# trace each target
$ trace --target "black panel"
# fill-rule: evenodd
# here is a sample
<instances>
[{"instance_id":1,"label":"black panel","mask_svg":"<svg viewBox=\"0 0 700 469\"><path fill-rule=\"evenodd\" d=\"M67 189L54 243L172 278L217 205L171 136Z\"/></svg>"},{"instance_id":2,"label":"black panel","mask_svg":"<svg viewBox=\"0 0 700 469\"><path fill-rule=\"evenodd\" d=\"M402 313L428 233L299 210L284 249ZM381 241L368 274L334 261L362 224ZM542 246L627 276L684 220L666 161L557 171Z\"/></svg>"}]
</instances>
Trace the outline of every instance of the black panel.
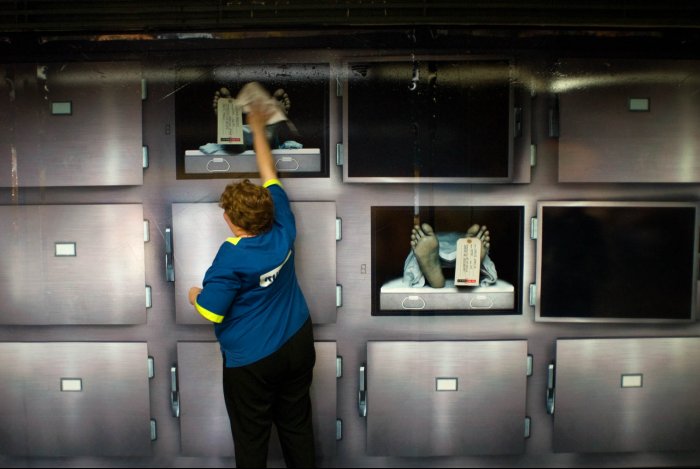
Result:
<instances>
[{"instance_id":1,"label":"black panel","mask_svg":"<svg viewBox=\"0 0 700 469\"><path fill-rule=\"evenodd\" d=\"M0 31L56 31L75 30L88 31L141 30L152 31L225 29L248 27L314 27L373 25L414 26L418 24L432 23L438 25L499 25L503 26L524 25L539 27L556 25L574 27L593 25L603 27L626 26L651 26L698 27L698 6L691 1L661 2L657 1L555 2L542 0L522 2L505 1L471 2L410 0L374 2L321 2L314 0L277 1L271 2L244 0L224 2L216 1L172 0L168 2L149 0L104 0L97 2L74 0L55 2L43 0L25 0L21 1L4 1L0 16Z\"/></svg>"},{"instance_id":2,"label":"black panel","mask_svg":"<svg viewBox=\"0 0 700 469\"><path fill-rule=\"evenodd\" d=\"M505 60L446 61L430 60L413 62L363 63L351 63L348 98L348 177L353 178L380 177L510 178L509 125L510 103L509 63Z\"/></svg>"},{"instance_id":3,"label":"black panel","mask_svg":"<svg viewBox=\"0 0 700 469\"><path fill-rule=\"evenodd\" d=\"M563 318L690 319L694 308L693 293L695 209L691 207L585 207L544 207L542 225L541 291L540 306L542 317Z\"/></svg>"}]
</instances>

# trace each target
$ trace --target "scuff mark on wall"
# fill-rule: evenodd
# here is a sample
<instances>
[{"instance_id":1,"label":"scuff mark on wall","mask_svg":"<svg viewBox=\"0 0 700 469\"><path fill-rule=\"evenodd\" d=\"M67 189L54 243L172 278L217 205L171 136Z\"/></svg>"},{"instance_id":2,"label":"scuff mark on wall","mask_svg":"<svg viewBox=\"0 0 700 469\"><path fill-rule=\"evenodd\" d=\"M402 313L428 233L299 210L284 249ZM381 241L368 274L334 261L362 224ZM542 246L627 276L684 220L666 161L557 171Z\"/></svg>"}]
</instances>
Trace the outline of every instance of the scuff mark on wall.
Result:
<instances>
[{"instance_id":1,"label":"scuff mark on wall","mask_svg":"<svg viewBox=\"0 0 700 469\"><path fill-rule=\"evenodd\" d=\"M11 151L11 202L16 205L19 201L19 181L17 159L17 152L14 143L10 145Z\"/></svg>"}]
</instances>

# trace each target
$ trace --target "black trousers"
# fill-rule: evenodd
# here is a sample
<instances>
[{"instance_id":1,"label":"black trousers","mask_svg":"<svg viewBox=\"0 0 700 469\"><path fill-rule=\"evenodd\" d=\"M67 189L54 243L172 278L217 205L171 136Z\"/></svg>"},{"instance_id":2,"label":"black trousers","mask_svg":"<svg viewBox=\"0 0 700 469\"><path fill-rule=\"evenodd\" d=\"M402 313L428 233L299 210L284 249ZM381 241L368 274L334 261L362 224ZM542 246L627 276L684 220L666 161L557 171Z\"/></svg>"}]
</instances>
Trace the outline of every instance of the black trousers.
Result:
<instances>
[{"instance_id":1,"label":"black trousers","mask_svg":"<svg viewBox=\"0 0 700 469\"><path fill-rule=\"evenodd\" d=\"M271 425L276 425L285 461L288 467L315 467L315 454L311 404L309 392L312 381L315 353L312 324L310 320L275 353L250 365L223 369L223 384L225 401L230 420L235 449L236 467L266 467Z\"/></svg>"}]
</instances>

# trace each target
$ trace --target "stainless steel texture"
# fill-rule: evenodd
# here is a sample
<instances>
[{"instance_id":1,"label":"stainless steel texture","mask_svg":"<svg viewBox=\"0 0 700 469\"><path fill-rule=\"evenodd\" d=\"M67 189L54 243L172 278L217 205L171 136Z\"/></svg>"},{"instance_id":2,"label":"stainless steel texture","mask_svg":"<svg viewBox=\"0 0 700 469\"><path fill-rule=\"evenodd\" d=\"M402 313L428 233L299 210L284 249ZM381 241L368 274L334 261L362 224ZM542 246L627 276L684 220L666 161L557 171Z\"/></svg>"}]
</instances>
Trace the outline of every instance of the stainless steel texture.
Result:
<instances>
[{"instance_id":1,"label":"stainless steel texture","mask_svg":"<svg viewBox=\"0 0 700 469\"><path fill-rule=\"evenodd\" d=\"M334 323L336 318L336 234L335 229L336 211L334 202L292 202L292 209L296 216L297 234L295 262L298 279L310 309L313 322L317 324ZM223 210L215 203L172 204L176 308L177 323L182 324L211 324L197 313L188 301L188 289L193 286L201 286L204 275L222 243L232 235L223 219Z\"/></svg>"},{"instance_id":2,"label":"stainless steel texture","mask_svg":"<svg viewBox=\"0 0 700 469\"><path fill-rule=\"evenodd\" d=\"M0 206L0 245L3 254L0 258L0 294L3 299L0 309L0 324L50 325L87 324L142 324L146 322L146 306L143 209L140 204L114 204L110 205L26 205ZM56 256L56 243L75 243L75 256Z\"/></svg>"},{"instance_id":3,"label":"stainless steel texture","mask_svg":"<svg viewBox=\"0 0 700 469\"><path fill-rule=\"evenodd\" d=\"M129 457L149 455L151 451L149 382L146 343L98 343L94 342L30 343L2 342L0 347L0 420L2 427L0 434L0 453L8 455L55 458L81 456ZM82 390L65 392L60 389L64 378L81 380Z\"/></svg>"},{"instance_id":4,"label":"stainless steel texture","mask_svg":"<svg viewBox=\"0 0 700 469\"><path fill-rule=\"evenodd\" d=\"M575 452L579 453L606 452L696 451L700 432L700 405L696 399L700 390L700 337L667 337L663 338L578 339L561 339L556 341L556 375L553 449L557 452ZM622 375L642 375L641 387L622 387Z\"/></svg>"},{"instance_id":5,"label":"stainless steel texture","mask_svg":"<svg viewBox=\"0 0 700 469\"><path fill-rule=\"evenodd\" d=\"M552 452L553 426L544 406L547 364L555 358L555 340L566 337L700 336L700 323L668 324L609 324L535 323L534 310L521 295L522 315L465 317L461 316L379 317L371 315L372 264L370 210L374 205L412 205L416 192L412 184L345 184L342 180L342 168L331 165L329 178L290 178L283 181L295 201L334 200L345 231L337 247L337 275L345 293L336 323L314 326L316 340L337 341L338 354L343 356L344 375L337 383L337 414L343 423L343 439L336 444L337 455L319 462L319 466L368 467L420 466L425 467L598 467L697 466L699 451L576 454ZM25 189L0 191L1 204L84 203L143 203L145 215L151 220L152 242L146 244L146 281L153 286L153 307L148 313L148 324L136 327L64 326L40 327L0 327L0 341L41 341L72 340L79 337L106 341L145 340L156 361L156 374L152 384L151 410L158 423L158 439L152 446L152 457L127 460L112 458L46 459L0 456L0 466L105 467L124 466L217 467L234 465L231 459L215 457L185 457L181 452L180 422L171 415L169 365L177 360L177 341L213 341L212 328L183 326L175 322L173 284L166 283L163 269L164 240L161 233L172 224L172 202L214 202L223 187L220 180L176 180L173 98L176 68L183 63L217 64L240 61L258 64L330 61L333 74L341 75L340 61L367 55L369 48L361 50L271 47L267 49L230 47L205 50L206 44L222 42L193 39L177 42L196 46L195 52L165 50L165 41L118 43L127 48L149 44L159 50L142 52L149 97L144 103L143 132L152 159L142 187ZM532 435L526 442L526 453L508 456L464 456L410 459L372 456L367 453L367 422L358 416L358 368L365 360L368 340L495 340L527 337L529 351L534 355L534 374L528 380L527 414L532 417ZM519 68L532 76L538 93L532 101L531 142L538 147L530 184L467 185L461 184L420 184L421 202L427 205L523 205L525 221L536 215L537 200L698 200L698 184L557 184L557 141L547 136L548 89L539 86L541 80L547 85L553 69L548 52L532 50L518 59ZM334 153L336 143L342 141L342 98L336 98L336 80L331 80L329 105L330 119L328 154ZM535 283L535 244L526 238L523 248L523 286ZM385 50L370 41L368 45L377 57L388 53L410 57L412 50ZM530 176L529 148L524 158L515 155L514 163ZM344 30L341 41L368 36ZM101 43L80 43L90 52ZM296 40L284 35L275 41ZM11 166L3 161L0 173ZM122 55L104 54L120 61ZM396 240L408 246L408 238ZM389 122L380 130L389 132ZM9 154L0 149L0 159ZM8 99L4 88L0 99ZM309 40L318 41L312 32Z\"/></svg>"},{"instance_id":6,"label":"stainless steel texture","mask_svg":"<svg viewBox=\"0 0 700 469\"><path fill-rule=\"evenodd\" d=\"M682 60L656 60L562 59L558 65L558 75L552 82L553 90L559 94L560 129L559 146L559 182L700 182L700 61ZM634 100L648 101L648 111L640 111Z\"/></svg>"},{"instance_id":7,"label":"stainless steel texture","mask_svg":"<svg viewBox=\"0 0 700 469\"><path fill-rule=\"evenodd\" d=\"M143 183L141 71L141 64L126 62L93 62L89 63L40 63L10 65L14 70L14 99L9 102L0 99L0 107L10 106L10 111L2 110L0 114L9 114L14 128L9 132L0 132L1 143L13 145L16 155L17 180L13 181L9 172L0 172L0 187L19 187L139 185ZM52 108L53 103L70 103L71 113L67 115L53 115Z\"/></svg>"},{"instance_id":8,"label":"stainless steel texture","mask_svg":"<svg viewBox=\"0 0 700 469\"><path fill-rule=\"evenodd\" d=\"M527 340L507 341L416 342L398 341L394 342L370 341L367 345L367 452L372 455L425 457L440 456L517 454L524 451L525 412L527 361ZM444 383L448 383L451 390L445 390Z\"/></svg>"},{"instance_id":9,"label":"stainless steel texture","mask_svg":"<svg viewBox=\"0 0 700 469\"><path fill-rule=\"evenodd\" d=\"M177 358L181 413L180 417L181 443L182 454L187 456L226 457L233 456L234 448L222 388L222 361L218 342L177 342ZM336 342L316 342L315 346L317 356L311 393L317 460L327 460L335 455L336 435ZM271 437L269 461L282 461L282 451L274 429Z\"/></svg>"}]
</instances>

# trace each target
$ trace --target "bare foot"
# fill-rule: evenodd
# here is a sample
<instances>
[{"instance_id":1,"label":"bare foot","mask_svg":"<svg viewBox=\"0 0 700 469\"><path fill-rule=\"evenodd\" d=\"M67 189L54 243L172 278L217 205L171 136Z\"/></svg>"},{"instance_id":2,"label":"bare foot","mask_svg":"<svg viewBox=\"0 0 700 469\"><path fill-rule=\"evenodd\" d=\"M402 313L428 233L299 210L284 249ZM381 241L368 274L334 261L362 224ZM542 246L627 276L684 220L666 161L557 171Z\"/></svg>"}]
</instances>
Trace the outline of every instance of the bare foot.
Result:
<instances>
[{"instance_id":1,"label":"bare foot","mask_svg":"<svg viewBox=\"0 0 700 469\"><path fill-rule=\"evenodd\" d=\"M419 266L429 285L434 288L442 288L445 284L445 280L440 263L439 252L439 243L431 225L424 223L420 226L414 226L411 236L411 246L418 262Z\"/></svg>"},{"instance_id":2,"label":"bare foot","mask_svg":"<svg viewBox=\"0 0 700 469\"><path fill-rule=\"evenodd\" d=\"M230 98L232 97L230 92L227 88L223 87L220 90L216 91L212 103L214 112L216 115L218 108L218 102L220 98Z\"/></svg>"},{"instance_id":3,"label":"bare foot","mask_svg":"<svg viewBox=\"0 0 700 469\"><path fill-rule=\"evenodd\" d=\"M285 115L288 115L291 107L291 101L288 95L284 90L280 88L274 92L273 97L278 100L283 110Z\"/></svg>"},{"instance_id":4,"label":"bare foot","mask_svg":"<svg viewBox=\"0 0 700 469\"><path fill-rule=\"evenodd\" d=\"M482 242L481 255L481 259L482 263L484 259L488 253L490 248L490 234L486 226L482 226L475 224L468 229L466 233L466 237L474 237L478 238Z\"/></svg>"}]
</instances>

